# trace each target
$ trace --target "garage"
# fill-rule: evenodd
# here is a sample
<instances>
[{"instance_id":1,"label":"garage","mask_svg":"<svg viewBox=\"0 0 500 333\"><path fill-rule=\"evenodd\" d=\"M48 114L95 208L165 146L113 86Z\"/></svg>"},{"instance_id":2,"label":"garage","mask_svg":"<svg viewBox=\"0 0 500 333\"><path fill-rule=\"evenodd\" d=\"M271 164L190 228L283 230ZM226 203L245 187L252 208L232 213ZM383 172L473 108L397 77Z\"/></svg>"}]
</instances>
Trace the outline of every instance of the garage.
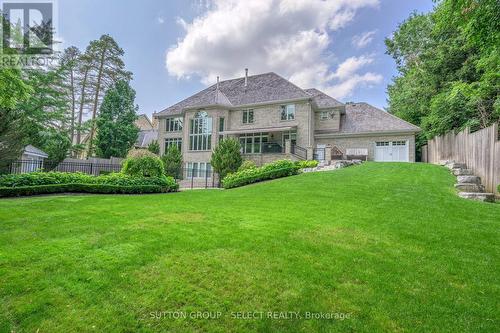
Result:
<instances>
[{"instance_id":1,"label":"garage","mask_svg":"<svg viewBox=\"0 0 500 333\"><path fill-rule=\"evenodd\" d=\"M375 161L382 162L409 162L409 145L408 141L380 141L375 143Z\"/></svg>"}]
</instances>

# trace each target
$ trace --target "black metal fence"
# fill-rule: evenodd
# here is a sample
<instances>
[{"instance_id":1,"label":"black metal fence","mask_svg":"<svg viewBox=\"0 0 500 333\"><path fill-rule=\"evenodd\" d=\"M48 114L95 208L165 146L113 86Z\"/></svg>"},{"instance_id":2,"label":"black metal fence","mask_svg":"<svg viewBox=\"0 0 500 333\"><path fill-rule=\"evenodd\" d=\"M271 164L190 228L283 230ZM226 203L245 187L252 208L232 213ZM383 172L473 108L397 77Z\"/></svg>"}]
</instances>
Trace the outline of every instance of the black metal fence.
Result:
<instances>
[{"instance_id":1,"label":"black metal fence","mask_svg":"<svg viewBox=\"0 0 500 333\"><path fill-rule=\"evenodd\" d=\"M217 188L221 187L220 179L218 174L214 172L211 168L182 168L181 176L177 180L181 189L209 188Z\"/></svg>"},{"instance_id":2,"label":"black metal fence","mask_svg":"<svg viewBox=\"0 0 500 333\"><path fill-rule=\"evenodd\" d=\"M291 148L291 154L292 154L304 160L307 160L307 149L304 148L296 145L292 143Z\"/></svg>"},{"instance_id":3,"label":"black metal fence","mask_svg":"<svg viewBox=\"0 0 500 333\"><path fill-rule=\"evenodd\" d=\"M51 171L66 172L80 172L92 175L100 175L115 172L119 172L121 169L121 164L110 164L87 162L61 162L42 160L19 160L11 163L9 168L3 171L4 173L17 174L35 172L47 172Z\"/></svg>"}]
</instances>

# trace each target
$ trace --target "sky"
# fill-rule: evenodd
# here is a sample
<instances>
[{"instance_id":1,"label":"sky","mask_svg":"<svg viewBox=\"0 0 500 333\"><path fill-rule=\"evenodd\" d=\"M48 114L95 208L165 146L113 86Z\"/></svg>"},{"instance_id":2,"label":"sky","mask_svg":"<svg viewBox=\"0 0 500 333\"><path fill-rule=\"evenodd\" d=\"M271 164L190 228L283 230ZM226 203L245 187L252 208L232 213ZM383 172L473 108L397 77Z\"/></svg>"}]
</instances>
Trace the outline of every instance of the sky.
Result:
<instances>
[{"instance_id":1,"label":"sky","mask_svg":"<svg viewBox=\"0 0 500 333\"><path fill-rule=\"evenodd\" d=\"M413 11L426 12L432 10L433 0L162 0L58 0L58 34L63 47L76 46L83 50L91 40L97 39L103 34L110 34L126 52L124 58L127 69L135 74L131 85L137 91L136 102L139 106L139 113L152 114L172 105L214 83L219 75L224 80L243 76L246 67L251 75L273 71L305 89L315 87L342 101L367 102L379 108L387 107L386 87L397 73L393 59L386 54L384 41Z\"/></svg>"}]
</instances>

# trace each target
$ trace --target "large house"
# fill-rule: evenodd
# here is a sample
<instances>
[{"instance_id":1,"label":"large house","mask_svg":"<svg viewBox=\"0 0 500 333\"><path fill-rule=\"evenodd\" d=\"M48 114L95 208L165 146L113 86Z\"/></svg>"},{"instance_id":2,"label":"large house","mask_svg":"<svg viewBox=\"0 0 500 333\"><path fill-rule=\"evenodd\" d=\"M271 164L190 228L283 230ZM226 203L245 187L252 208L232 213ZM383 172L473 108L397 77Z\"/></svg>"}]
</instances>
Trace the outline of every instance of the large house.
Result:
<instances>
[{"instance_id":1,"label":"large house","mask_svg":"<svg viewBox=\"0 0 500 333\"><path fill-rule=\"evenodd\" d=\"M421 129L386 112L365 103L352 103L344 104L316 89L302 89L275 73L268 73L250 76L247 71L244 77L219 82L174 105L154 115L159 121L158 139L163 153L172 145L177 145L182 153L186 168L201 170L208 170L212 151L219 141L227 137L237 138L241 142L243 157L254 160L258 164L278 159L288 158L295 159L316 159L327 163L333 159L350 158L364 158L377 161L398 161L411 162L415 161L415 134Z\"/></svg>"}]
</instances>

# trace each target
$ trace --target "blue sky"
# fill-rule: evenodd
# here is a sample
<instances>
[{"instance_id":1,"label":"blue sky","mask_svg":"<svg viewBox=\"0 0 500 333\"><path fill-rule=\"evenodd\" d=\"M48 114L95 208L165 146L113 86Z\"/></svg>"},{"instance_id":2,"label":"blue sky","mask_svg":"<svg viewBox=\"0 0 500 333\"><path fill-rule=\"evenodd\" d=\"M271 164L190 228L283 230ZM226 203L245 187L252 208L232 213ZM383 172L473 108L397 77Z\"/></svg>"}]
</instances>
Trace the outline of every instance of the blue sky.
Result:
<instances>
[{"instance_id":1,"label":"blue sky","mask_svg":"<svg viewBox=\"0 0 500 333\"><path fill-rule=\"evenodd\" d=\"M222 0L190 0L176 1L144 0L140 1L106 0L59 0L59 34L64 42L63 47L74 45L84 50L89 41L110 33L124 50L127 69L134 73L133 86L137 92L137 101L141 113L151 114L179 101L213 83L217 74L226 79L243 75L246 66L251 74L274 71L304 88L316 87L343 101L365 101L381 108L386 107L386 87L396 73L394 61L385 52L384 41L412 11L427 12L433 8L432 0L254 0L250 1Z\"/></svg>"}]
</instances>

